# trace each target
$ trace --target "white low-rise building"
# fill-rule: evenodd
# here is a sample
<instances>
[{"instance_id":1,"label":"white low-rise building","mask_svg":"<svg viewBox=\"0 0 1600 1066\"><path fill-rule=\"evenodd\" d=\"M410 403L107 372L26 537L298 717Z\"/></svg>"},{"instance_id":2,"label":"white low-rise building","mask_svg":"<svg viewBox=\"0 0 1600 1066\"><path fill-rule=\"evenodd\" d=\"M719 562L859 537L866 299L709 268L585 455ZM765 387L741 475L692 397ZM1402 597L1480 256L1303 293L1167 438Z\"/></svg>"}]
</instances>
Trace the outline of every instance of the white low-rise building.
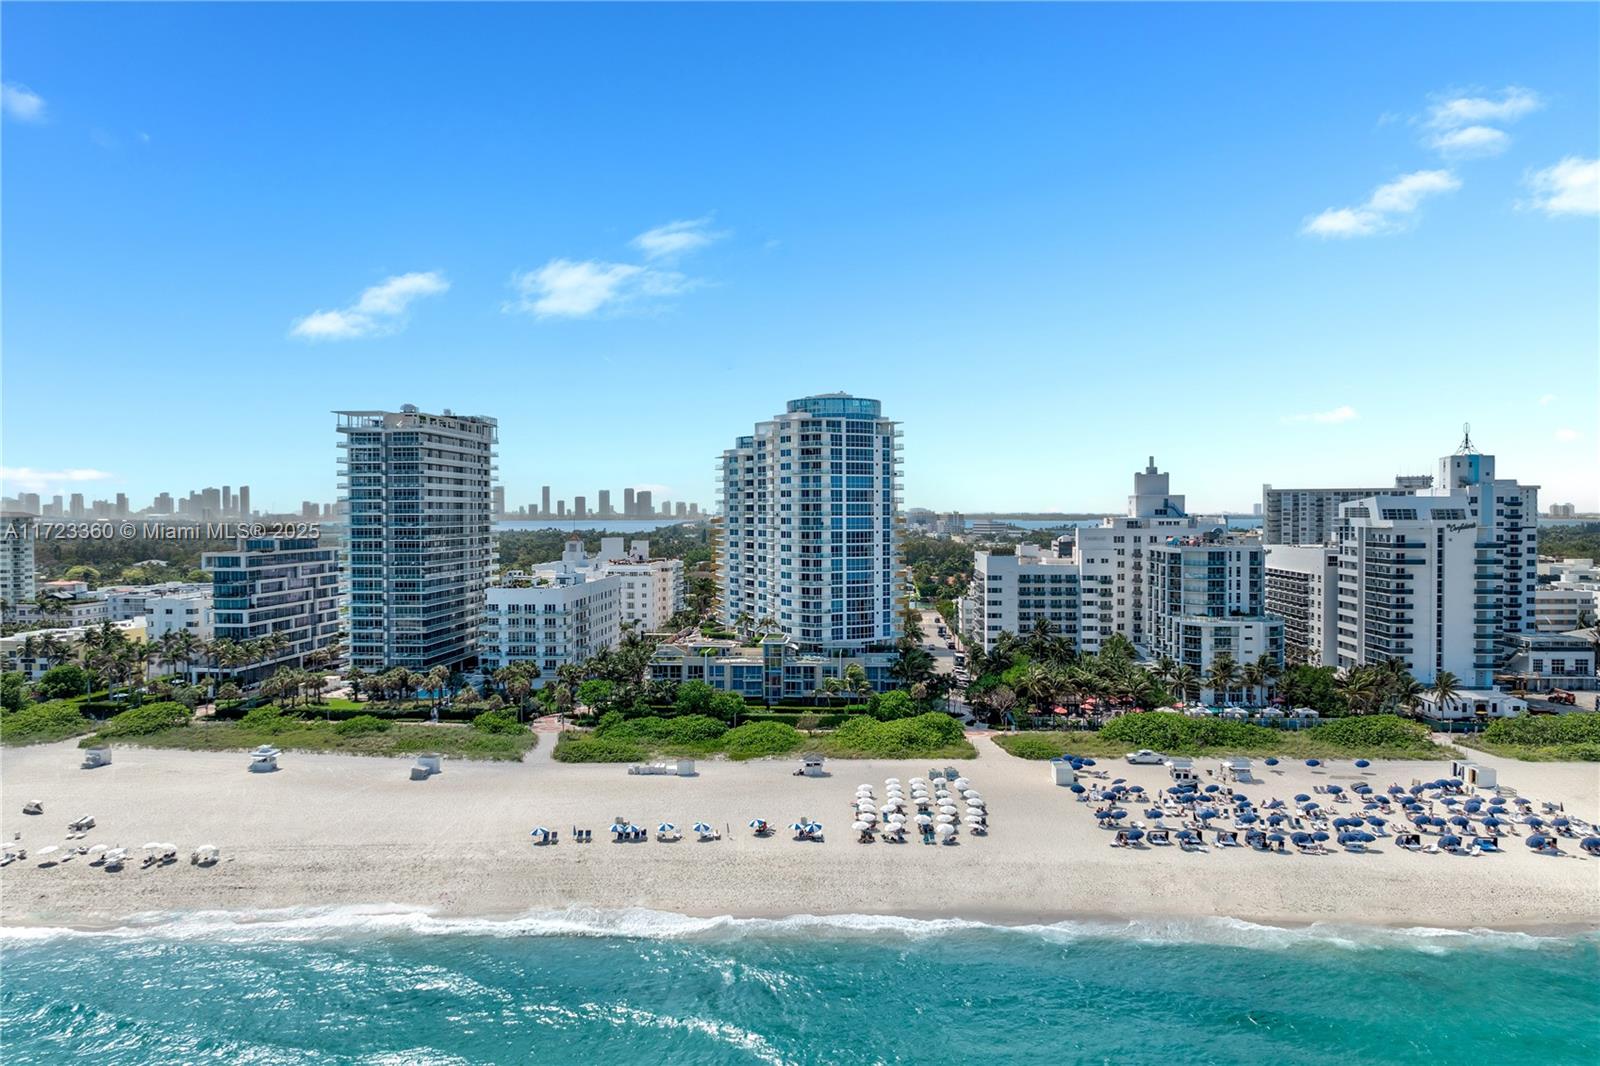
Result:
<instances>
[{"instance_id":1,"label":"white low-rise building","mask_svg":"<svg viewBox=\"0 0 1600 1066\"><path fill-rule=\"evenodd\" d=\"M1580 558L1539 561L1537 567L1541 583L1535 588L1535 619L1537 631L1563 633L1593 624L1600 615L1600 569L1592 559Z\"/></svg>"},{"instance_id":2,"label":"white low-rise building","mask_svg":"<svg viewBox=\"0 0 1600 1066\"><path fill-rule=\"evenodd\" d=\"M151 601L166 597L181 596L202 592L209 594L212 587L209 582L188 582L172 581L148 585L129 585L107 586L100 590L106 601L108 618L112 621L122 621L148 615Z\"/></svg>"},{"instance_id":3,"label":"white low-rise building","mask_svg":"<svg viewBox=\"0 0 1600 1066\"><path fill-rule=\"evenodd\" d=\"M151 598L146 605L147 638L156 642L169 633L186 632L198 640L209 641L213 638L215 630L212 590L207 588Z\"/></svg>"},{"instance_id":4,"label":"white low-rise building","mask_svg":"<svg viewBox=\"0 0 1600 1066\"><path fill-rule=\"evenodd\" d=\"M100 630L105 623L91 625L54 629L22 631L0 639L0 667L7 671L20 671L31 681L36 680L56 663L71 661L76 657L77 646L88 632ZM131 643L143 643L146 638L146 620L142 618L112 623ZM67 658L53 661L44 654L47 639L58 643L67 650Z\"/></svg>"},{"instance_id":5,"label":"white low-rise building","mask_svg":"<svg viewBox=\"0 0 1600 1066\"><path fill-rule=\"evenodd\" d=\"M1495 679L1504 687L1539 692L1555 689L1586 690L1600 687L1600 681L1597 677L1595 644L1588 636L1550 633L1520 634L1513 638L1515 651L1508 663L1504 674Z\"/></svg>"},{"instance_id":6,"label":"white low-rise building","mask_svg":"<svg viewBox=\"0 0 1600 1066\"><path fill-rule=\"evenodd\" d=\"M814 701L830 678L842 678L851 666L860 666L873 690L883 692L899 687L893 675L894 652L806 652L781 635L774 634L751 646L728 640L698 639L658 646L649 665L651 680L675 683L701 681L718 690L736 693L748 699L772 704ZM844 694L840 698L859 703L861 696Z\"/></svg>"},{"instance_id":7,"label":"white low-rise building","mask_svg":"<svg viewBox=\"0 0 1600 1066\"><path fill-rule=\"evenodd\" d=\"M621 637L621 579L618 575L596 573L585 567L574 571L554 568L529 571L510 570L487 590L486 612L479 636L480 667L486 675L514 662L532 662L541 671L534 687L547 683L561 666L579 663L618 643Z\"/></svg>"}]
</instances>

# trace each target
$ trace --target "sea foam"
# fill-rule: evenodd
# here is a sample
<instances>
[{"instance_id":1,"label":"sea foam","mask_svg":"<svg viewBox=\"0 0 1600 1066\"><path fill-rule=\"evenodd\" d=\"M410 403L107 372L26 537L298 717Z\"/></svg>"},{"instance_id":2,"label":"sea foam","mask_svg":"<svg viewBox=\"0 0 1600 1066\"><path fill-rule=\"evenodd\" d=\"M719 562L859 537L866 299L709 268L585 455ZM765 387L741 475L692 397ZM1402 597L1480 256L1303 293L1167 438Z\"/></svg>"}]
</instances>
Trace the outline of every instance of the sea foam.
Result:
<instances>
[{"instance_id":1,"label":"sea foam","mask_svg":"<svg viewBox=\"0 0 1600 1066\"><path fill-rule=\"evenodd\" d=\"M1196 944L1266 950L1295 950L1313 946L1345 950L1404 949L1439 955L1455 949L1529 950L1587 940L1600 942L1600 929L1555 935L1489 929L1395 928L1329 923L1282 927L1224 917L1071 920L1044 924L997 924L958 918L920 918L873 914L795 915L777 918L721 916L703 917L640 908L604 909L577 906L495 918L442 915L429 908L382 904L236 911L147 912L130 916L122 925L100 929L30 926L0 927L0 943L13 945L72 938L207 940L229 943L318 940L357 936L462 936L499 938L590 937L710 941L750 938L845 938L921 940L964 935L1026 936L1065 946L1084 940L1124 940L1156 945Z\"/></svg>"}]
</instances>

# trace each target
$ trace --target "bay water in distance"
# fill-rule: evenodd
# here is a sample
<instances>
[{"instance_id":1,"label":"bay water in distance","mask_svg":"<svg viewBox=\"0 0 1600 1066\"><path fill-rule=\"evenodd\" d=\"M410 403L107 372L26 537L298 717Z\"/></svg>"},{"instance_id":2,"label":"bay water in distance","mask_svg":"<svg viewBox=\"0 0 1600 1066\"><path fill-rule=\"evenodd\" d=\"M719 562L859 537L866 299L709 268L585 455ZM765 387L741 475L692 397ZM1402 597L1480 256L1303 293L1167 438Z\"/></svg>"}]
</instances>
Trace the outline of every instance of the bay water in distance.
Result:
<instances>
[{"instance_id":1,"label":"bay water in distance","mask_svg":"<svg viewBox=\"0 0 1600 1066\"><path fill-rule=\"evenodd\" d=\"M869 916L703 919L645 911L563 911L498 920L446 919L392 907L149 916L112 930L7 929L0 1006L7 1062L494 1063L1112 1063L1411 1064L1450 1062L1575 1066L1600 1062L1600 936L1334 928L1277 929L1228 920L1003 926Z\"/></svg>"}]
</instances>

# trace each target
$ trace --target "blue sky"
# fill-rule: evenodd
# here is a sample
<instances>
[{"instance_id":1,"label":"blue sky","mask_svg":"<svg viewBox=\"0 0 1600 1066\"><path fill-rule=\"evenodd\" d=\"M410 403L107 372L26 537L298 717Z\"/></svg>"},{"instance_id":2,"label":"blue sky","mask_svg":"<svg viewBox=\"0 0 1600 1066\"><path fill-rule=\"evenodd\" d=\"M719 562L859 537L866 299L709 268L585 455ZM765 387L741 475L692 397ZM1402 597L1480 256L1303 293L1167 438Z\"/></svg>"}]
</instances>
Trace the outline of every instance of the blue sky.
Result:
<instances>
[{"instance_id":1,"label":"blue sky","mask_svg":"<svg viewBox=\"0 0 1600 1066\"><path fill-rule=\"evenodd\" d=\"M1600 507L1596 452L1600 9L1593 6L645 6L7 5L3 46L3 442L7 489L131 494L248 482L259 506L334 496L334 409L417 405L498 416L509 502L650 483L661 496L709 503L718 452L793 396L840 389L877 397L905 426L907 504L968 509L1120 509L1133 471L1153 452L1194 506L1248 508L1263 484L1364 484L1431 469L1467 422L1505 475L1545 485L1543 498Z\"/></svg>"}]
</instances>

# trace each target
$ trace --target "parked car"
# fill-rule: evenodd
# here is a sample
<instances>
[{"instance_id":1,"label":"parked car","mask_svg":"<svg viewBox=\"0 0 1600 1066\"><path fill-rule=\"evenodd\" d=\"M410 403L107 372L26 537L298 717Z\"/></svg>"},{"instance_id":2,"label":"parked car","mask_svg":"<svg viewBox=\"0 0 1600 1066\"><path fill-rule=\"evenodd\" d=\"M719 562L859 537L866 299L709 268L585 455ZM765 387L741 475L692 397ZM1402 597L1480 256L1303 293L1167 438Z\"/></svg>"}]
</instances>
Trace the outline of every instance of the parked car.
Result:
<instances>
[{"instance_id":1,"label":"parked car","mask_svg":"<svg viewBox=\"0 0 1600 1066\"><path fill-rule=\"evenodd\" d=\"M1567 705L1575 705L1575 694L1567 690L1554 689L1548 698L1551 703Z\"/></svg>"},{"instance_id":2,"label":"parked car","mask_svg":"<svg viewBox=\"0 0 1600 1066\"><path fill-rule=\"evenodd\" d=\"M1126 755L1126 761L1131 764L1154 765L1162 764L1167 758L1163 755L1149 749L1141 749Z\"/></svg>"},{"instance_id":3,"label":"parked car","mask_svg":"<svg viewBox=\"0 0 1600 1066\"><path fill-rule=\"evenodd\" d=\"M956 643L952 640L948 641L947 640L945 645L948 650L956 650Z\"/></svg>"}]
</instances>

